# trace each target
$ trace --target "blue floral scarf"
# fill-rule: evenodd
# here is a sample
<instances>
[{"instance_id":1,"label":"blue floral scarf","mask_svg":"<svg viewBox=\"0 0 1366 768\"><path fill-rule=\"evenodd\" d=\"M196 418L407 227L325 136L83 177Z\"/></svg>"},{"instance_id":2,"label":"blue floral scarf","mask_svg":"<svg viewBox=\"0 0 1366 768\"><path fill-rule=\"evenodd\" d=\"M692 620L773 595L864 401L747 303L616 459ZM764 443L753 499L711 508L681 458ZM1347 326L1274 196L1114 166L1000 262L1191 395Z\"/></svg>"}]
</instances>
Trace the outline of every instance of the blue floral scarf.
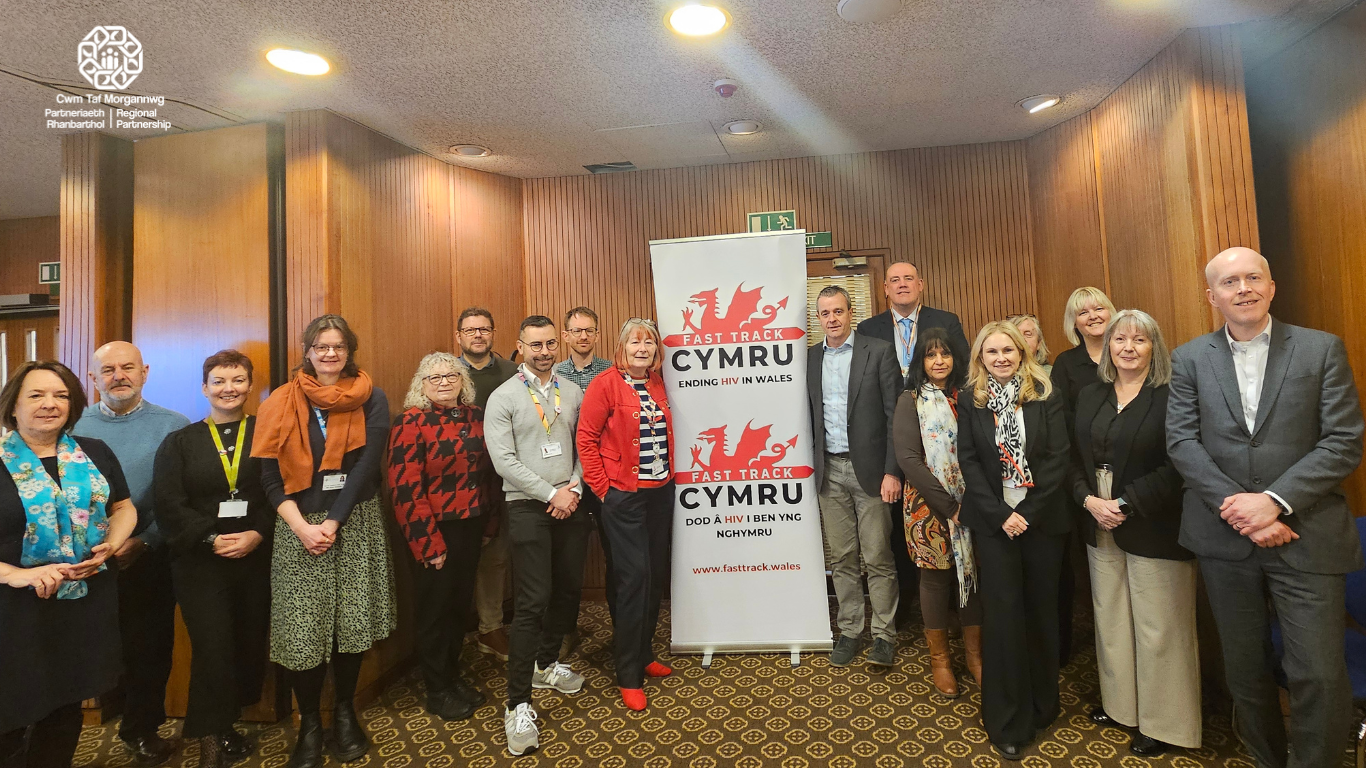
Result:
<instances>
[{"instance_id":1,"label":"blue floral scarf","mask_svg":"<svg viewBox=\"0 0 1366 768\"><path fill-rule=\"evenodd\" d=\"M103 475L70 435L63 434L59 439L57 449L60 485L48 474L41 460L16 432L11 432L0 444L0 458L14 481L25 509L27 521L21 556L21 566L33 567L57 563L76 564L89 558L93 548L105 540L109 528L105 508L110 495L110 486ZM85 581L68 581L58 587L57 599L78 599L89 593Z\"/></svg>"}]
</instances>

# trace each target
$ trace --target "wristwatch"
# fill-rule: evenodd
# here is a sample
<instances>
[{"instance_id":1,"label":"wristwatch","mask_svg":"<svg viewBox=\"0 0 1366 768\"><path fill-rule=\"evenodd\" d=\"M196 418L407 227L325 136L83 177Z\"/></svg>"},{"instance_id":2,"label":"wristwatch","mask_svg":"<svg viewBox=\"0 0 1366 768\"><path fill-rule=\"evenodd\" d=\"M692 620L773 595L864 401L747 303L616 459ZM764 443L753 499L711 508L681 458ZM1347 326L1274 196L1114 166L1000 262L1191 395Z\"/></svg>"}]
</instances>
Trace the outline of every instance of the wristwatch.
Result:
<instances>
[{"instance_id":1,"label":"wristwatch","mask_svg":"<svg viewBox=\"0 0 1366 768\"><path fill-rule=\"evenodd\" d=\"M211 548L213 547L217 538L219 534L215 533L210 533L205 537L201 540Z\"/></svg>"}]
</instances>

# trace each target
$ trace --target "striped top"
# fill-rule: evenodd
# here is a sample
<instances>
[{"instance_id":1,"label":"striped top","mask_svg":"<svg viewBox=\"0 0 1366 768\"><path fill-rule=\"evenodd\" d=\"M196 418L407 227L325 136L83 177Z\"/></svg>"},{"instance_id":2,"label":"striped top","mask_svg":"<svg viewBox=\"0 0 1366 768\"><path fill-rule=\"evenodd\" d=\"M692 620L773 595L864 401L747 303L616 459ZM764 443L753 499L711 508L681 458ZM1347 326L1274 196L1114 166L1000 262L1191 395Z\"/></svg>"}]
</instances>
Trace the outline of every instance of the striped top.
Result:
<instances>
[{"instance_id":1,"label":"striped top","mask_svg":"<svg viewBox=\"0 0 1366 768\"><path fill-rule=\"evenodd\" d=\"M663 411L653 399L646 386L647 379L635 379L623 373L626 380L635 390L640 400L640 466L639 477L640 481L661 483L669 477L668 436Z\"/></svg>"}]
</instances>

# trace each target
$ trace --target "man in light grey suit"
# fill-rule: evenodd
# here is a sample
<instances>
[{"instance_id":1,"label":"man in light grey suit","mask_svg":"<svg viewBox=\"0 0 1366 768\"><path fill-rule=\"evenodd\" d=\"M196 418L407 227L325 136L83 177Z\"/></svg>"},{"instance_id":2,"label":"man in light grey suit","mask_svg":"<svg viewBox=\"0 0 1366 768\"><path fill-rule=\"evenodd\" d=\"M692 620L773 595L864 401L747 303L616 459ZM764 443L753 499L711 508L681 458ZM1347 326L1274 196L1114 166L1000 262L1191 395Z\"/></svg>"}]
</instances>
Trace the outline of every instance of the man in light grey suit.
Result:
<instances>
[{"instance_id":1,"label":"man in light grey suit","mask_svg":"<svg viewBox=\"0 0 1366 768\"><path fill-rule=\"evenodd\" d=\"M1262 768L1315 768L1340 764L1349 734L1352 700L1344 658L1345 573L1364 566L1356 529L1340 485L1362 460L1363 419L1343 341L1334 335L1273 320L1268 311L1276 290L1265 258L1249 248L1231 248L1217 255L1206 267L1209 300L1223 315L1226 326L1179 347L1174 354L1167 422L1168 452L1186 482L1180 543L1198 556L1221 639L1227 682L1233 697L1241 738ZM1282 719L1270 652L1266 594L1270 595L1284 638L1283 667L1288 681L1291 711L1289 744Z\"/></svg>"},{"instance_id":2,"label":"man in light grey suit","mask_svg":"<svg viewBox=\"0 0 1366 768\"><path fill-rule=\"evenodd\" d=\"M822 290L817 299L817 313L826 335L824 342L808 349L808 390L814 440L814 476L823 526L832 559L832 576L839 606L837 622L842 634L831 654L831 665L847 666L860 648L865 615L859 556L866 565L874 642L867 663L887 667L894 665L895 617L899 599L897 574L891 548L891 518L885 505L900 498L902 482L892 443L891 424L903 380L891 343L853 332L850 295L841 287L831 286Z\"/></svg>"}]
</instances>

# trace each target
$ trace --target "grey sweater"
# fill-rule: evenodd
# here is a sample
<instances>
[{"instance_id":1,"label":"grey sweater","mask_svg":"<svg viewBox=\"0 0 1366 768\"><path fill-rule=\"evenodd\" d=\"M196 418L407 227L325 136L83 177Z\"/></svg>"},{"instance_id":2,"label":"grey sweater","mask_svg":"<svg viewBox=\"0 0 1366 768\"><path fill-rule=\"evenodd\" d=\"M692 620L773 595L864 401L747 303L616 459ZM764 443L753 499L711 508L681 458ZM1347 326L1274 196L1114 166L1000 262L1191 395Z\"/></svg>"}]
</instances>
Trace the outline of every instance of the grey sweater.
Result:
<instances>
[{"instance_id":1,"label":"grey sweater","mask_svg":"<svg viewBox=\"0 0 1366 768\"><path fill-rule=\"evenodd\" d=\"M575 446L577 420L583 397L582 390L567 378L559 377L561 413L555 414L553 388L548 398L536 392L551 428L548 436L527 388L520 377L513 376L497 388L490 396L485 409L484 424L484 440L494 468L503 479L503 486L507 500L529 500L548 501L560 487L579 488L582 471ZM558 442L561 450L558 456L543 458L542 446ZM526 379L535 387L538 382L529 372Z\"/></svg>"}]
</instances>

